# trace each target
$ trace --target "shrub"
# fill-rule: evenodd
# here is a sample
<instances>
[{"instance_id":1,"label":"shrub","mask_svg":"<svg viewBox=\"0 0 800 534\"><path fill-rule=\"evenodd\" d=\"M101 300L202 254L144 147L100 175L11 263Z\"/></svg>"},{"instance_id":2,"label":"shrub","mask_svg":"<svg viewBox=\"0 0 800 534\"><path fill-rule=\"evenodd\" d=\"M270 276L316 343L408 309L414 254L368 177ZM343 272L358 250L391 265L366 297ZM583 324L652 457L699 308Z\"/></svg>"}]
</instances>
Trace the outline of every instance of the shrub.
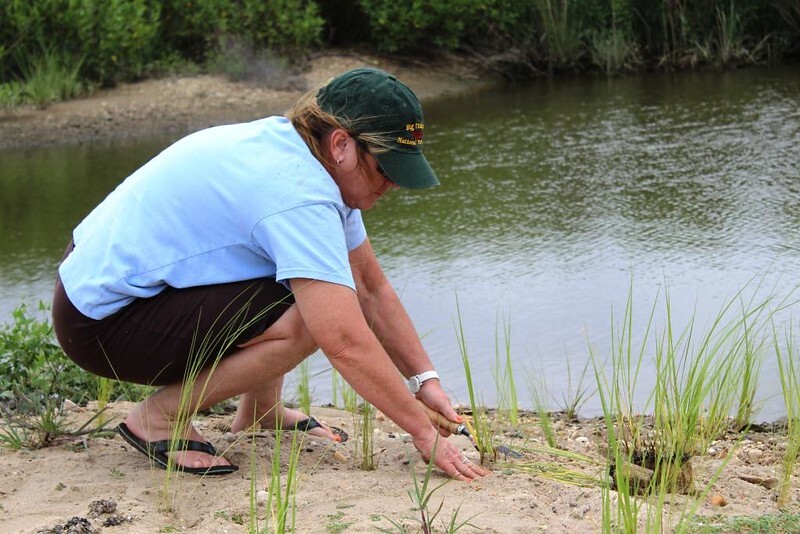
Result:
<instances>
[{"instance_id":1,"label":"shrub","mask_svg":"<svg viewBox=\"0 0 800 534\"><path fill-rule=\"evenodd\" d=\"M30 313L24 303L13 311L11 324L0 326L0 400L22 410L32 409L36 411L38 403L46 399L68 399L77 403L84 403L95 398L99 388L100 378L87 372L79 367L67 357L56 343L53 328L47 319L48 307L39 302L40 319ZM138 398L143 388L129 388L115 381L113 389L114 397Z\"/></svg>"},{"instance_id":2,"label":"shrub","mask_svg":"<svg viewBox=\"0 0 800 534\"><path fill-rule=\"evenodd\" d=\"M242 0L237 10L233 10L229 28L230 33L243 35L257 48L266 48L286 55L295 56L303 53L319 43L324 21L321 17L319 7L315 2L304 0L273 0L266 2L259 0Z\"/></svg>"},{"instance_id":3,"label":"shrub","mask_svg":"<svg viewBox=\"0 0 800 534\"><path fill-rule=\"evenodd\" d=\"M84 73L91 78L105 85L140 77L148 64L157 56L157 44L159 36L160 10L159 3L146 0L73 0L63 14L51 14L59 18L63 17L65 25L63 30L69 40L67 45L78 49L73 52L85 56Z\"/></svg>"},{"instance_id":4,"label":"shrub","mask_svg":"<svg viewBox=\"0 0 800 534\"><path fill-rule=\"evenodd\" d=\"M367 16L370 29L370 34L378 49L387 52L395 52L399 51L420 53L430 49L438 49L453 50L459 43L467 26L476 13L477 3L471 0L414 0L403 2L388 0L358 0L359 5Z\"/></svg>"}]
</instances>

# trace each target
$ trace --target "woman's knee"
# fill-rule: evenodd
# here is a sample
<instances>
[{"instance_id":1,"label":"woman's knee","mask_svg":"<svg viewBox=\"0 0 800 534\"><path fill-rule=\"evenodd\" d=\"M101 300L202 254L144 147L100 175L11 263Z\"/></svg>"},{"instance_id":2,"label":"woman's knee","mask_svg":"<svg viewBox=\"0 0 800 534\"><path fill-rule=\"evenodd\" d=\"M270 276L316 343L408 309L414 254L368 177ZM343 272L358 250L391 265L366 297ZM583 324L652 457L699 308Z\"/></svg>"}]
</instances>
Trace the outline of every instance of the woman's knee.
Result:
<instances>
[{"instance_id":1,"label":"woman's knee","mask_svg":"<svg viewBox=\"0 0 800 534\"><path fill-rule=\"evenodd\" d=\"M242 348L259 343L277 340L284 340L290 342L293 349L297 351L300 356L305 357L316 351L318 347L307 328L302 318L296 305L292 305L276 322L271 325L261 334L240 345Z\"/></svg>"}]
</instances>

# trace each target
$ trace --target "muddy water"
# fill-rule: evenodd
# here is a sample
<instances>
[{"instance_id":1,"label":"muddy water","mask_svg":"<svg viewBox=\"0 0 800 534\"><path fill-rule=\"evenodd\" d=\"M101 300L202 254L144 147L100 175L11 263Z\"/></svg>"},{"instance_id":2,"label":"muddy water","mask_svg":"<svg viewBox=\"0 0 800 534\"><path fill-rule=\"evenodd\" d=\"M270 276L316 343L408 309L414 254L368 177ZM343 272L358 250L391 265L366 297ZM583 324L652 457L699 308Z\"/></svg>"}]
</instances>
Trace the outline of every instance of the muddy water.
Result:
<instances>
[{"instance_id":1,"label":"muddy water","mask_svg":"<svg viewBox=\"0 0 800 534\"><path fill-rule=\"evenodd\" d=\"M531 405L530 383L545 383L556 409L579 388L580 373L592 353L605 358L628 301L632 304L633 338L640 344L649 323L661 331L669 317L677 334L692 320L699 335L719 315L727 302L790 295L800 276L800 68L738 72L632 76L627 78L567 80L507 88L430 103L427 108L426 152L444 185L433 191L395 193L365 215L371 238L388 274L402 296L454 400L467 401L456 325L460 318L477 388L489 405L497 402L494 374L497 354L512 354L520 403ZM7 321L17 305L48 299L55 266L72 227L125 176L171 140L153 139L138 143L0 152L0 318ZM762 419L781 415L775 360L767 354L761 376ZM331 401L331 376L321 354L310 361L315 403ZM653 373L650 347L637 383L643 396L650 390ZM596 396L582 410L587 416L598 412ZM778 315L780 325L794 307Z\"/></svg>"}]
</instances>

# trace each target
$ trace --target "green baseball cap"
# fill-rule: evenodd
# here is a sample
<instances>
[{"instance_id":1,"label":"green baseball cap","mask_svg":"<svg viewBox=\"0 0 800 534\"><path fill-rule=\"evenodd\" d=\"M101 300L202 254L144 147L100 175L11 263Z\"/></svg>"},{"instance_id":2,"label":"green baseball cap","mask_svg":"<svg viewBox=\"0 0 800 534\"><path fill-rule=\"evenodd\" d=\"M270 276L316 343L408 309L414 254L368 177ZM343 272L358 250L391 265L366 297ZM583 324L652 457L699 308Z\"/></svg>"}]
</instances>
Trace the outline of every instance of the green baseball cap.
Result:
<instances>
[{"instance_id":1,"label":"green baseball cap","mask_svg":"<svg viewBox=\"0 0 800 534\"><path fill-rule=\"evenodd\" d=\"M403 188L420 189L432 187L440 184L422 151L425 124L421 105L415 94L394 76L375 68L358 68L339 75L317 92L317 102L323 110L349 123L354 135L370 133L383 135L390 139L388 150L374 155L382 168L391 181Z\"/></svg>"}]
</instances>

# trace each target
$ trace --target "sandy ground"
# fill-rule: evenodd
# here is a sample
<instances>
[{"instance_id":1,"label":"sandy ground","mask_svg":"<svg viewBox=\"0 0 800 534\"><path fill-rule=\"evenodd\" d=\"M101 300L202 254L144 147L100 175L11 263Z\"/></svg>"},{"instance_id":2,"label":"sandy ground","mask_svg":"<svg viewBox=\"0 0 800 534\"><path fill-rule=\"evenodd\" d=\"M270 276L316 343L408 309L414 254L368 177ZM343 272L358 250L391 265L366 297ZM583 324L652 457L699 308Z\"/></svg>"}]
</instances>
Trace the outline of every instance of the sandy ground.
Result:
<instances>
[{"instance_id":1,"label":"sandy ground","mask_svg":"<svg viewBox=\"0 0 800 534\"><path fill-rule=\"evenodd\" d=\"M254 437L230 435L226 430L232 417L225 413L200 417L196 422L202 433L242 469L226 477L166 476L111 431L105 437L60 439L46 448L32 451L0 450L0 533L83 532L147 533L164 532L230 533L264 531L268 515L264 504L251 505L269 481L276 437L268 431ZM182 133L213 125L282 113L304 91L353 66L372 65L392 71L411 86L423 101L456 91L469 91L492 82L454 63L413 65L354 55L329 55L313 58L309 70L297 76L239 84L214 76L163 79L127 85L86 98L38 110L30 108L0 111L0 149L14 150L29 146L118 140L155 133ZM514 429L497 425L496 442L523 453L522 457L487 462L494 474L471 484L451 482L436 490L429 504L433 512L442 504L435 531L445 532L445 523L457 512L458 523L470 519L461 532L597 532L602 521L605 433L598 421L555 421L558 447L587 458L580 460L542 453L543 434L533 418L528 418ZM381 529L420 532L420 516L408 493L424 475L425 465L391 421L376 421L374 440L375 471L362 471L356 422L350 414L330 408L314 408L312 414L351 433L349 442L337 445L306 437L299 460L295 514L295 532L375 532ZM758 516L778 513L776 483L787 438L779 432L751 432L743 442L721 441L704 454L692 458L695 489L704 489L718 469L723 470L706 494L692 499L684 495L671 495L662 518L667 530L686 509L687 503L698 502L698 514L708 517ZM586 486L549 477L556 469L579 472ZM115 403L106 415L110 429L124 416L130 406ZM465 436L451 437L474 462L480 458ZM92 405L67 412L77 423L96 413ZM798 480L793 476L788 511L798 513ZM284 482L290 439L284 434L281 447ZM447 480L441 472L434 472L432 488ZM618 497L611 491L612 507Z\"/></svg>"},{"instance_id":2,"label":"sandy ground","mask_svg":"<svg viewBox=\"0 0 800 534\"><path fill-rule=\"evenodd\" d=\"M112 432L105 437L60 439L47 448L31 451L0 450L0 533L60 532L57 527L81 522L90 528L68 532L158 533L165 532L229 533L266 531L269 514L266 504L251 505L269 483L276 440L273 432L233 435L228 432L231 414L202 415L195 420L200 431L241 470L223 477L168 476ZM542 429L529 414L514 429L497 422L496 443L522 454L521 458L502 457L487 463L493 474L472 483L449 482L434 493L428 506L432 512L442 506L434 532L443 532L455 512L459 522L470 521L460 532L518 533L523 532L599 532L602 519L605 433L597 420L575 421L555 420L558 448L579 455L571 460L544 452ZM409 496L416 480L423 482L426 466L396 426L381 417L374 422L373 444L375 471L361 470L361 442L358 420L345 411L322 407L311 409L315 417L344 429L351 435L347 443L337 444L302 434L294 519L296 532L376 532L379 527L397 533L399 524L409 532L421 532L420 515ZM721 441L713 444L708 453L692 458L693 490L708 492L693 498L677 494L669 495L661 519L667 532L695 501L699 516L715 519L780 513L776 503L781 457L787 441L780 433L751 432L743 442ZM131 406L117 402L106 413L106 425L112 429ZM282 480L285 485L292 434L284 433L281 439ZM94 405L67 411L75 426L97 413ZM466 436L453 436L468 458L479 462L479 455ZM798 513L798 481L793 476L788 511ZM563 470L581 476L568 482L550 477ZM443 473L434 471L430 488L448 481ZM719 478L709 487L709 481L722 468ZM646 518L647 507L643 505L641 515ZM618 494L610 492L612 505Z\"/></svg>"}]
</instances>

